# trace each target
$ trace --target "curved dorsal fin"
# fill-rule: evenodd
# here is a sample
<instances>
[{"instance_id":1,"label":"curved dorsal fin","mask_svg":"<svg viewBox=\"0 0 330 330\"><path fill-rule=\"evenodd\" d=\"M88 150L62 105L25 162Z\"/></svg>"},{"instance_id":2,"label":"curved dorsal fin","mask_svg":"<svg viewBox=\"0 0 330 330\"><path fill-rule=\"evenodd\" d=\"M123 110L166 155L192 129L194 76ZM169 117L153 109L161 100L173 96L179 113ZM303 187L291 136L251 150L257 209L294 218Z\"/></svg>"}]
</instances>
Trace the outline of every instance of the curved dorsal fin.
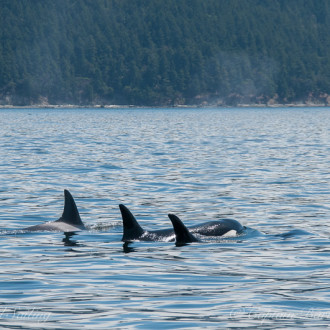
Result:
<instances>
[{"instance_id":1,"label":"curved dorsal fin","mask_svg":"<svg viewBox=\"0 0 330 330\"><path fill-rule=\"evenodd\" d=\"M59 222L65 222L65 223L85 229L85 227L81 219L75 202L72 196L68 190L64 190L64 207L62 216L56 221Z\"/></svg>"},{"instance_id":2,"label":"curved dorsal fin","mask_svg":"<svg viewBox=\"0 0 330 330\"><path fill-rule=\"evenodd\" d=\"M141 236L142 236L145 231L143 229L139 224L134 216L127 207L120 203L119 207L121 212L123 223L123 234L122 241L127 241L137 239Z\"/></svg>"},{"instance_id":3,"label":"curved dorsal fin","mask_svg":"<svg viewBox=\"0 0 330 330\"><path fill-rule=\"evenodd\" d=\"M176 215L172 214L168 214L173 226L176 238L176 244L178 245L182 245L188 243L194 242L198 242L199 241L195 236L191 234L187 228L183 223Z\"/></svg>"}]
</instances>

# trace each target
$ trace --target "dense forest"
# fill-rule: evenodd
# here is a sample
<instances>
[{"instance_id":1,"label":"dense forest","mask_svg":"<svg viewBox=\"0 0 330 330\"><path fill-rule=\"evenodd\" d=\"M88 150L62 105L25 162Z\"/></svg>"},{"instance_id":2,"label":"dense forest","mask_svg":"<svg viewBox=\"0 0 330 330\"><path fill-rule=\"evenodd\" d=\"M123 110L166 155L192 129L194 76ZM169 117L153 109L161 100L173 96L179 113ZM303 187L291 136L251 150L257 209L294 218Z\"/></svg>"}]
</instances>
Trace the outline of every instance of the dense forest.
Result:
<instances>
[{"instance_id":1,"label":"dense forest","mask_svg":"<svg viewBox=\"0 0 330 330\"><path fill-rule=\"evenodd\" d=\"M28 105L33 104L79 104L83 105L102 104L162 105L201 104L232 105L238 104L308 102L330 103L330 0L116 0L0 0L0 104Z\"/></svg>"}]
</instances>

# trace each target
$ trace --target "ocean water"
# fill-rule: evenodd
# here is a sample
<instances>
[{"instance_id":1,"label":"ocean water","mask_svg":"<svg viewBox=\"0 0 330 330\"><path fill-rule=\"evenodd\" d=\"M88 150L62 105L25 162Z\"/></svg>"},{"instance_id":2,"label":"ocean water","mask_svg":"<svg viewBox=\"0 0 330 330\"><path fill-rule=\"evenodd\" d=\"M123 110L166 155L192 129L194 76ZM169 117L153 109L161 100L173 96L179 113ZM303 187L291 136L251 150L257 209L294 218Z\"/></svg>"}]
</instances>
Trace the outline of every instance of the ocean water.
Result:
<instances>
[{"instance_id":1,"label":"ocean water","mask_svg":"<svg viewBox=\"0 0 330 330\"><path fill-rule=\"evenodd\" d=\"M330 108L307 108L233 109L0 109L0 327L6 329L115 329L254 328L271 329L328 327L330 319L330 133ZM172 227L166 214L175 213L188 225L224 218L234 218L249 228L247 234L237 237L214 238L178 247L173 242L134 242L126 246L121 242L122 230L119 203L127 205L145 229L153 230ZM22 228L59 218L63 211L63 189L68 189L75 198L81 217L88 229L70 237L60 233L25 233Z\"/></svg>"}]
</instances>

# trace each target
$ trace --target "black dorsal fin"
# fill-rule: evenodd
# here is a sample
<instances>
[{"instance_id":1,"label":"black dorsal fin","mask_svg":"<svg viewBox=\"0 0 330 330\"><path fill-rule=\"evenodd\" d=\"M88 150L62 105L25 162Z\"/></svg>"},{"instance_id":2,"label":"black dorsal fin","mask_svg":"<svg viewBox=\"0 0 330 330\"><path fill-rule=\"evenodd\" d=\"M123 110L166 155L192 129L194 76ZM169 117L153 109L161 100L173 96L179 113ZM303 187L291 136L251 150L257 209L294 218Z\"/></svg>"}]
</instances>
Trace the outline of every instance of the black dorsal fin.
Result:
<instances>
[{"instance_id":1,"label":"black dorsal fin","mask_svg":"<svg viewBox=\"0 0 330 330\"><path fill-rule=\"evenodd\" d=\"M122 241L128 241L132 240L137 239L141 236L142 236L145 231L143 229L139 224L134 216L127 207L120 203L119 207L121 212L123 223L123 234Z\"/></svg>"},{"instance_id":2,"label":"black dorsal fin","mask_svg":"<svg viewBox=\"0 0 330 330\"><path fill-rule=\"evenodd\" d=\"M86 229L81 219L75 202L72 196L68 190L64 190L64 208L63 213L60 219L56 220L59 222L64 222L71 225L78 227L82 229Z\"/></svg>"},{"instance_id":3,"label":"black dorsal fin","mask_svg":"<svg viewBox=\"0 0 330 330\"><path fill-rule=\"evenodd\" d=\"M173 226L176 238L176 244L178 245L182 245L188 243L194 242L198 242L199 241L195 236L190 233L188 229L183 223L176 215L172 214L168 214Z\"/></svg>"}]
</instances>

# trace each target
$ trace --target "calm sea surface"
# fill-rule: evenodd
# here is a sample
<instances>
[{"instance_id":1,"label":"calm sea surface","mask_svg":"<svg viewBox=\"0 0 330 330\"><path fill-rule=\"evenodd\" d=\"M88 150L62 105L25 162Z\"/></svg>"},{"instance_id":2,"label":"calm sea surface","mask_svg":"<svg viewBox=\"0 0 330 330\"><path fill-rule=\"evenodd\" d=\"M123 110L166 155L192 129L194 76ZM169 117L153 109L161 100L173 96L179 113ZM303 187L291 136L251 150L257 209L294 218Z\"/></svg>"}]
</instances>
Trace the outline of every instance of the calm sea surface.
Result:
<instances>
[{"instance_id":1,"label":"calm sea surface","mask_svg":"<svg viewBox=\"0 0 330 330\"><path fill-rule=\"evenodd\" d=\"M106 329L113 328L134 329L223 328L234 329L244 327L270 329L329 327L330 316L330 108L275 109L13 109L0 111L0 327L11 329ZM121 241L122 227L118 206L121 202L129 207L145 229L153 230L172 227L166 214L175 212L187 226L229 216L250 228L245 236L213 239L180 247L171 242L135 242L125 247ZM68 238L61 233L23 233L20 228L59 218L62 212L64 188L72 193L88 230Z\"/></svg>"}]
</instances>

